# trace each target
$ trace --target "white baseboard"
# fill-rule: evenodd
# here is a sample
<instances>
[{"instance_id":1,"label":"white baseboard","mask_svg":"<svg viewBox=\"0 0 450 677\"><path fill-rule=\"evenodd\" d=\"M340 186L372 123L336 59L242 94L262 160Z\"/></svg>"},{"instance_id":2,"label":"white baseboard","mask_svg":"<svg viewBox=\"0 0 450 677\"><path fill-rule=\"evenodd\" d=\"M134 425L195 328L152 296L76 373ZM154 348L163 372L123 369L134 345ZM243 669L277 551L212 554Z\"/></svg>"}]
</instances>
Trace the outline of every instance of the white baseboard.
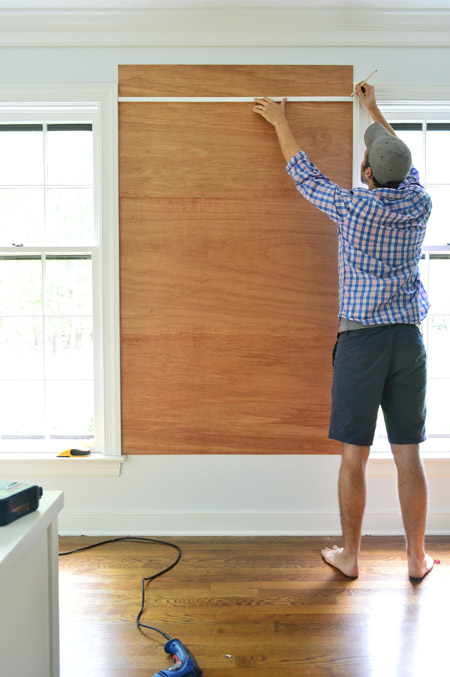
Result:
<instances>
[{"instance_id":1,"label":"white baseboard","mask_svg":"<svg viewBox=\"0 0 450 677\"><path fill-rule=\"evenodd\" d=\"M108 536L228 536L325 536L339 535L341 532L339 514L202 514L110 513L72 513L63 511L59 517L59 532L61 536L75 535ZM363 526L363 535L403 535L403 528L400 515L396 513L366 513ZM450 535L450 513L430 513L428 517L427 535Z\"/></svg>"}]
</instances>

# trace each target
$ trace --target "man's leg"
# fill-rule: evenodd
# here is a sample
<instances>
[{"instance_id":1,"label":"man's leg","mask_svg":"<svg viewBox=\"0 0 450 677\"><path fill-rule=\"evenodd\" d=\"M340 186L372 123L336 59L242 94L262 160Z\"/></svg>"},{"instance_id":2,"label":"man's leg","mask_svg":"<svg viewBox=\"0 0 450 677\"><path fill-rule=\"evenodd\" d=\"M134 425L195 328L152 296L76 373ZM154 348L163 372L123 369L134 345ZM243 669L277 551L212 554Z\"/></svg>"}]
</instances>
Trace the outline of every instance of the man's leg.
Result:
<instances>
[{"instance_id":1,"label":"man's leg","mask_svg":"<svg viewBox=\"0 0 450 677\"><path fill-rule=\"evenodd\" d=\"M359 559L361 531L366 499L366 466L370 451L370 447L347 444L343 444L341 465L339 477L339 493L340 513L344 545L343 549L333 545L333 548L324 548L321 553L325 561L337 568L349 577L357 577L359 573L358 563Z\"/></svg>"},{"instance_id":2,"label":"man's leg","mask_svg":"<svg viewBox=\"0 0 450 677\"><path fill-rule=\"evenodd\" d=\"M434 562L432 558L425 553L424 543L427 509L427 484L422 463L420 457L418 444L400 445L391 444L391 446L398 473L398 489L403 521L406 535L406 547L408 559L408 571L411 578L422 578L432 569Z\"/></svg>"}]
</instances>

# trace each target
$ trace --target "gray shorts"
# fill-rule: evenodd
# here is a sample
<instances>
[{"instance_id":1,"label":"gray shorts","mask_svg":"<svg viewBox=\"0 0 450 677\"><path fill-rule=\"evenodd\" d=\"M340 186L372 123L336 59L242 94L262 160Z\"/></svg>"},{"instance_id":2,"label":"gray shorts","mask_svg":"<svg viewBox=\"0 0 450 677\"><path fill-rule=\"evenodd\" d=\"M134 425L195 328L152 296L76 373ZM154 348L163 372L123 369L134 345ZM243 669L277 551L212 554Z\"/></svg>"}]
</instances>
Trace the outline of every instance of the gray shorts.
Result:
<instances>
[{"instance_id":1,"label":"gray shorts","mask_svg":"<svg viewBox=\"0 0 450 677\"><path fill-rule=\"evenodd\" d=\"M375 326L339 333L333 352L333 366L332 407L329 432L329 438L353 445L372 446L379 407L382 406L389 442L393 444L413 444L425 441L426 391L426 354L420 327L412 324L395 324L386 326Z\"/></svg>"}]
</instances>

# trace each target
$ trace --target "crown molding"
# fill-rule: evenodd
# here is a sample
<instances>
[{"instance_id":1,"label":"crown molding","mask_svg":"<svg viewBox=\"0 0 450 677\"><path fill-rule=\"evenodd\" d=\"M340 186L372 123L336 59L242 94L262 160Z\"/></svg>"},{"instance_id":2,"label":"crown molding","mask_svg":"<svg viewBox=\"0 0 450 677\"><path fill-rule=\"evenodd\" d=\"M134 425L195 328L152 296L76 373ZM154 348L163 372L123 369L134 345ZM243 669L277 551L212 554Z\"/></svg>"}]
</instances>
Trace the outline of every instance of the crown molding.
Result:
<instances>
[{"instance_id":1,"label":"crown molding","mask_svg":"<svg viewBox=\"0 0 450 677\"><path fill-rule=\"evenodd\" d=\"M305 46L448 47L450 43L450 9L385 9L364 7L354 8L279 8L200 7L179 9L82 9L0 10L0 47L61 46L256 46Z\"/></svg>"}]
</instances>

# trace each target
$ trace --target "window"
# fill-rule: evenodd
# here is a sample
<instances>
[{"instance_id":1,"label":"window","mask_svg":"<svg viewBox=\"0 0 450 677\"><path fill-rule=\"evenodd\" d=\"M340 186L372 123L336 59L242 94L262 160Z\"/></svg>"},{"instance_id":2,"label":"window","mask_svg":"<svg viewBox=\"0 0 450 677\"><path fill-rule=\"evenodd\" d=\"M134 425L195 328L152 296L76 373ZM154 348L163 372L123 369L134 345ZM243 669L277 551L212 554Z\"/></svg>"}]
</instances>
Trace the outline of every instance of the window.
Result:
<instances>
[{"instance_id":1,"label":"window","mask_svg":"<svg viewBox=\"0 0 450 677\"><path fill-rule=\"evenodd\" d=\"M85 443L95 451L108 455L120 455L120 430L118 366L118 329L116 176L114 170L115 154L104 141L113 135L111 107L97 103L53 103L45 104L0 104L0 290L0 453L54 452Z\"/></svg>"},{"instance_id":2,"label":"window","mask_svg":"<svg viewBox=\"0 0 450 677\"><path fill-rule=\"evenodd\" d=\"M450 150L450 110L443 105L431 106L425 110L414 110L414 106L402 105L400 110L387 106L384 113L398 135L411 149L414 164L418 170L423 184L432 199L433 207L424 242L420 273L431 303L429 314L422 327L428 358L427 407L427 441L421 446L424 454L447 455L450 450L450 420L448 416L448 401L450 393L450 291L450 170L447 160ZM377 429L375 449L381 451L389 449L383 417L380 413Z\"/></svg>"}]
</instances>

